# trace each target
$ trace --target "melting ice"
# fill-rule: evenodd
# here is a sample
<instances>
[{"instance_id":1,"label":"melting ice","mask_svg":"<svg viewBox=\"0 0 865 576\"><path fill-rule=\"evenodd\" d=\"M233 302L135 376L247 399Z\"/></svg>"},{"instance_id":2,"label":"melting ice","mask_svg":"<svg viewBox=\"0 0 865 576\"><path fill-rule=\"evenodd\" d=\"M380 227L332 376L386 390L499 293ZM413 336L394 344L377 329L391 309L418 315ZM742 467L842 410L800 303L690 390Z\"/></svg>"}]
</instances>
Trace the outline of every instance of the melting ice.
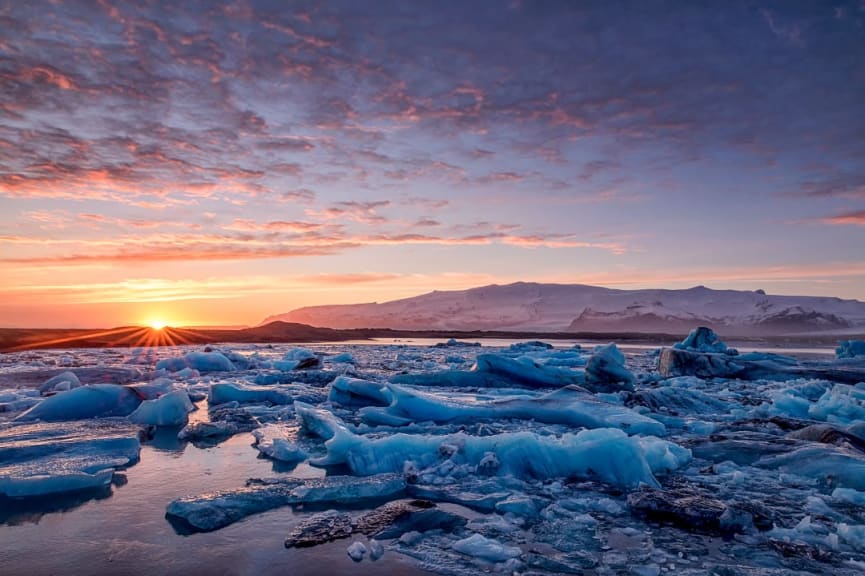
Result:
<instances>
[{"instance_id":1,"label":"melting ice","mask_svg":"<svg viewBox=\"0 0 865 576\"><path fill-rule=\"evenodd\" d=\"M271 478L253 478L231 489L195 493L163 503L167 520L180 533L218 530L269 510L294 509L285 528L286 546L313 546L340 538L359 571L385 554L404 554L434 573L475 575L478 570L538 574L584 573L855 574L865 566L865 343L842 341L834 361L806 361L774 354L740 354L707 329L696 329L679 345L656 352L625 352L616 346L557 348L537 341L497 349L454 340L436 346L336 345L297 348L278 344L142 350L113 366L107 351L40 352L40 367L31 366L33 355L5 355L4 371L22 375L20 383L0 390L0 505L8 506L63 494L105 493L122 469L139 465L140 447L157 432L205 447L242 434L261 456L281 463ZM296 477L291 470L300 465L321 468L323 478Z\"/></svg>"}]
</instances>

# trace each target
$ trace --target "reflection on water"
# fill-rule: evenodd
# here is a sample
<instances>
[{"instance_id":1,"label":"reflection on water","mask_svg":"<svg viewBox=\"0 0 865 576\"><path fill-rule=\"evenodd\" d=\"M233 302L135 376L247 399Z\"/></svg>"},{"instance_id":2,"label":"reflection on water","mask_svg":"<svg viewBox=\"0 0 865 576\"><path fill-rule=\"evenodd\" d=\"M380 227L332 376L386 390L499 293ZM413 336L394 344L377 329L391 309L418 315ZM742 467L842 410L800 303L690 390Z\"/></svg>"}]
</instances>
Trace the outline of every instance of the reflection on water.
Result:
<instances>
[{"instance_id":1,"label":"reflection on water","mask_svg":"<svg viewBox=\"0 0 865 576\"><path fill-rule=\"evenodd\" d=\"M113 493L111 485L48 497L19 500L0 495L0 523L11 526L15 526L29 523L38 524L43 517L48 514L67 512L75 509L93 500L101 500L111 497ZM115 477L126 479L122 474L115 474Z\"/></svg>"},{"instance_id":2,"label":"reflection on water","mask_svg":"<svg viewBox=\"0 0 865 576\"><path fill-rule=\"evenodd\" d=\"M411 560L390 551L376 563L354 564L344 551L351 540L343 540L310 549L288 550L284 548L285 535L299 519L290 507L272 510L212 533L178 536L164 517L167 504L178 497L241 487L248 478L264 478L280 473L302 478L323 476L323 472L304 463L283 471L250 447L253 441L251 434L241 434L213 447L203 449L170 440L171 431L163 430L143 446L140 462L123 473L128 480L128 485L101 493L85 493L12 509L0 502L4 525L0 527L0 573L37 575L48 574L140 575L169 574L306 575L321 574L324 564L330 576L358 574L427 574L414 566Z\"/></svg>"}]
</instances>

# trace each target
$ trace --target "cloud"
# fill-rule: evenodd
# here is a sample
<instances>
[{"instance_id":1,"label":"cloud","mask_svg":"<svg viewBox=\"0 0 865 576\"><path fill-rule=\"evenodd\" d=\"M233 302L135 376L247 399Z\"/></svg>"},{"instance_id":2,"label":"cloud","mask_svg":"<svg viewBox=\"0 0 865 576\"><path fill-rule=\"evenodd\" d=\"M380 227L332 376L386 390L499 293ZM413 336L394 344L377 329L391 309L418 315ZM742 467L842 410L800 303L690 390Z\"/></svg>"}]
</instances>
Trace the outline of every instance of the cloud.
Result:
<instances>
[{"instance_id":1,"label":"cloud","mask_svg":"<svg viewBox=\"0 0 865 576\"><path fill-rule=\"evenodd\" d=\"M850 211L827 217L821 218L818 221L824 224L835 225L844 225L865 226L865 210L860 210L856 211Z\"/></svg>"}]
</instances>

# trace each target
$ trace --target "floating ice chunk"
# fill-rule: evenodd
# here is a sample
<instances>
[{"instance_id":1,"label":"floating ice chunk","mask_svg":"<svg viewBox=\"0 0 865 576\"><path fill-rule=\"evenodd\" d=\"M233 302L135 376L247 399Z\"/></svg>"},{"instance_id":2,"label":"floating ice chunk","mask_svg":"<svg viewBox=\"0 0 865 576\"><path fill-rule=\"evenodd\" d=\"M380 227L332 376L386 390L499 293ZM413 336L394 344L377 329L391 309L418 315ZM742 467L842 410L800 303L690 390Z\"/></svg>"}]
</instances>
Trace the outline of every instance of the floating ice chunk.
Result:
<instances>
[{"instance_id":1,"label":"floating ice chunk","mask_svg":"<svg viewBox=\"0 0 865 576\"><path fill-rule=\"evenodd\" d=\"M706 414L715 415L728 413L730 409L730 403L723 400L709 395L693 387L697 384L703 383L694 377L679 377L662 382L661 386L655 388L638 390L633 396L634 400L648 407L656 412L662 410L670 414Z\"/></svg>"},{"instance_id":2,"label":"floating ice chunk","mask_svg":"<svg viewBox=\"0 0 865 576\"><path fill-rule=\"evenodd\" d=\"M535 340L533 341L526 341L513 343L506 349L510 352L515 353L525 353L550 350L553 350L553 345L540 341Z\"/></svg>"},{"instance_id":3,"label":"floating ice chunk","mask_svg":"<svg viewBox=\"0 0 865 576\"><path fill-rule=\"evenodd\" d=\"M382 544L376 540L369 540L370 547L369 545L370 560L375 561L381 558L384 554L385 550Z\"/></svg>"},{"instance_id":4,"label":"floating ice chunk","mask_svg":"<svg viewBox=\"0 0 865 576\"><path fill-rule=\"evenodd\" d=\"M308 349L300 347L297 348L293 348L286 352L283 357L283 360L288 361L301 361L313 359L318 359L315 353Z\"/></svg>"},{"instance_id":5,"label":"floating ice chunk","mask_svg":"<svg viewBox=\"0 0 865 576\"><path fill-rule=\"evenodd\" d=\"M355 358L349 353L339 353L329 358L329 361L333 363L356 364L357 362Z\"/></svg>"},{"instance_id":6,"label":"floating ice chunk","mask_svg":"<svg viewBox=\"0 0 865 576\"><path fill-rule=\"evenodd\" d=\"M199 371L195 369L187 367L180 370L174 373L173 376L175 379L182 380L189 380L194 379L200 377Z\"/></svg>"},{"instance_id":7,"label":"floating ice chunk","mask_svg":"<svg viewBox=\"0 0 865 576\"><path fill-rule=\"evenodd\" d=\"M507 433L483 437L469 436L461 433L443 436L396 434L380 438L369 438L353 434L344 425L332 423L325 428L333 436L326 442L327 456L311 461L314 465L346 464L353 473L364 476L381 473L402 471L407 462L413 462L419 469L429 467L448 457L456 464L478 465L490 453L495 454L500 462L496 474L539 479L562 477L596 478L616 486L632 488L642 483L658 487L653 471L669 471L675 458L682 466L690 460L690 451L660 439L631 437L621 430L608 428L582 431L577 434L565 434L560 438L525 432Z\"/></svg>"},{"instance_id":8,"label":"floating ice chunk","mask_svg":"<svg viewBox=\"0 0 865 576\"><path fill-rule=\"evenodd\" d=\"M503 562L513 558L519 557L522 552L520 548L505 545L495 540L486 538L480 534L473 534L472 536L455 542L452 546L453 549L463 554L490 562Z\"/></svg>"},{"instance_id":9,"label":"floating ice chunk","mask_svg":"<svg viewBox=\"0 0 865 576\"><path fill-rule=\"evenodd\" d=\"M270 424L252 432L255 439L254 447L264 455L276 460L287 462L295 462L300 461L306 458L306 453L289 436L289 431L284 425L276 424Z\"/></svg>"},{"instance_id":10,"label":"floating ice chunk","mask_svg":"<svg viewBox=\"0 0 865 576\"><path fill-rule=\"evenodd\" d=\"M802 542L813 545L824 546L834 549L838 547L837 538L834 534L829 534L828 530L822 525L813 523L810 515L806 515L793 528L784 528L775 526L767 534L769 537L778 539L784 542ZM841 525L838 526L838 534L841 534Z\"/></svg>"},{"instance_id":11,"label":"floating ice chunk","mask_svg":"<svg viewBox=\"0 0 865 576\"><path fill-rule=\"evenodd\" d=\"M26 388L16 389L0 391L0 413L19 412L30 408L38 404L42 401L38 390Z\"/></svg>"},{"instance_id":12,"label":"floating ice chunk","mask_svg":"<svg viewBox=\"0 0 865 576\"><path fill-rule=\"evenodd\" d=\"M597 346L594 350L586 365L585 372L585 386L594 392L606 392L624 389L633 391L634 375L625 368L625 357L613 342L606 345Z\"/></svg>"},{"instance_id":13,"label":"floating ice chunk","mask_svg":"<svg viewBox=\"0 0 865 576\"><path fill-rule=\"evenodd\" d=\"M178 439L182 441L192 441L211 442L232 436L239 433L252 431L261 426L257 418L247 411L242 409L218 408L210 412L211 422L196 422L185 426L178 434Z\"/></svg>"},{"instance_id":14,"label":"floating ice chunk","mask_svg":"<svg viewBox=\"0 0 865 576\"><path fill-rule=\"evenodd\" d=\"M346 551L348 555L353 561L357 562L361 562L368 551L366 546L362 542L358 541L354 541L352 544L347 547Z\"/></svg>"},{"instance_id":15,"label":"floating ice chunk","mask_svg":"<svg viewBox=\"0 0 865 576\"><path fill-rule=\"evenodd\" d=\"M138 460L140 449L138 429L125 420L112 419L97 421L91 420L58 424L13 424L0 427L0 495L16 498L22 498L104 487L111 481L114 468L131 464Z\"/></svg>"},{"instance_id":16,"label":"floating ice chunk","mask_svg":"<svg viewBox=\"0 0 865 576\"><path fill-rule=\"evenodd\" d=\"M538 514L538 509L533 499L523 494L515 494L497 503L495 509L501 513L508 513L527 518L535 518Z\"/></svg>"},{"instance_id":17,"label":"floating ice chunk","mask_svg":"<svg viewBox=\"0 0 865 576\"><path fill-rule=\"evenodd\" d=\"M851 488L858 490L865 490L865 461L857 454L852 453L844 448L821 444L807 446L779 455L766 456L756 461L755 466L766 468L777 469L783 472L813 479L836 486Z\"/></svg>"},{"instance_id":18,"label":"floating ice chunk","mask_svg":"<svg viewBox=\"0 0 865 576\"><path fill-rule=\"evenodd\" d=\"M426 374L399 374L390 379L392 383L424 386L485 387L497 387L513 385L535 388L560 387L570 384L580 384L584 382L584 373L552 366L544 366L527 357L515 359L499 354L482 354L477 357L475 367L471 371L447 370Z\"/></svg>"},{"instance_id":19,"label":"floating ice chunk","mask_svg":"<svg viewBox=\"0 0 865 576\"><path fill-rule=\"evenodd\" d=\"M582 367L586 365L587 359L581 350L570 349L568 350L559 350L550 354L545 357L544 365L549 366L576 367Z\"/></svg>"},{"instance_id":20,"label":"floating ice chunk","mask_svg":"<svg viewBox=\"0 0 865 576\"><path fill-rule=\"evenodd\" d=\"M75 388L80 387L81 383L78 377L74 372L68 371L56 375L44 382L39 388L39 392L44 395L51 392L66 391Z\"/></svg>"},{"instance_id":21,"label":"floating ice chunk","mask_svg":"<svg viewBox=\"0 0 865 576\"><path fill-rule=\"evenodd\" d=\"M678 349L698 352L717 353L732 355L738 354L737 350L729 347L723 342L719 338L715 332L710 328L701 326L691 330L688 336L681 342L674 344L674 348Z\"/></svg>"},{"instance_id":22,"label":"floating ice chunk","mask_svg":"<svg viewBox=\"0 0 865 576\"><path fill-rule=\"evenodd\" d=\"M835 384L832 388L827 390L817 401L809 407L807 413L810 418L840 424L850 424L856 421L865 421L865 389L844 384Z\"/></svg>"},{"instance_id":23,"label":"floating ice chunk","mask_svg":"<svg viewBox=\"0 0 865 576\"><path fill-rule=\"evenodd\" d=\"M861 340L841 340L835 351L837 359L846 359L858 357L865 357L865 341Z\"/></svg>"},{"instance_id":24,"label":"floating ice chunk","mask_svg":"<svg viewBox=\"0 0 865 576\"><path fill-rule=\"evenodd\" d=\"M328 401L345 406L359 405L363 406L370 405L387 406L391 401L390 395L382 383L344 376L340 376L331 382Z\"/></svg>"},{"instance_id":25,"label":"floating ice chunk","mask_svg":"<svg viewBox=\"0 0 865 576\"><path fill-rule=\"evenodd\" d=\"M625 407L601 401L585 391L578 388L569 386L536 398L514 397L486 402L459 401L398 386L392 384L387 386L388 394L393 400L387 408L364 408L360 412L365 421L395 425L397 422L432 421L439 423L452 422L472 422L482 419L533 419L540 422L591 428L619 427L631 434L665 434L665 428L662 424Z\"/></svg>"},{"instance_id":26,"label":"floating ice chunk","mask_svg":"<svg viewBox=\"0 0 865 576\"><path fill-rule=\"evenodd\" d=\"M268 402L272 404L286 405L294 402L294 397L286 391L270 386L257 386L226 383L215 383L210 386L208 397L210 406L231 402L246 403L261 403Z\"/></svg>"},{"instance_id":27,"label":"floating ice chunk","mask_svg":"<svg viewBox=\"0 0 865 576\"><path fill-rule=\"evenodd\" d=\"M130 420L140 424L160 426L184 426L188 421L188 413L195 409L186 392L181 390L177 390L168 393L156 399L143 401L135 411L128 416Z\"/></svg>"},{"instance_id":28,"label":"floating ice chunk","mask_svg":"<svg viewBox=\"0 0 865 576\"><path fill-rule=\"evenodd\" d=\"M856 549L861 551L865 551L865 525L849 525L845 523L839 523L837 529L838 536L851 546Z\"/></svg>"},{"instance_id":29,"label":"floating ice chunk","mask_svg":"<svg viewBox=\"0 0 865 576\"><path fill-rule=\"evenodd\" d=\"M437 348L451 348L456 347L460 348L471 347L481 347L481 344L478 342L471 342L459 341L453 338L451 338L445 342L441 342L437 343L432 347Z\"/></svg>"},{"instance_id":30,"label":"floating ice chunk","mask_svg":"<svg viewBox=\"0 0 865 576\"><path fill-rule=\"evenodd\" d=\"M131 414L141 403L142 399L133 389L119 385L109 384L94 384L73 389L67 392L46 398L41 402L18 416L15 420L24 421L32 420L55 421L61 421L116 416L125 416Z\"/></svg>"},{"instance_id":31,"label":"floating ice chunk","mask_svg":"<svg viewBox=\"0 0 865 576\"><path fill-rule=\"evenodd\" d=\"M344 423L332 413L326 410L319 408L300 402L294 402L295 416L302 430L314 436L327 440L333 437L338 429L344 428Z\"/></svg>"},{"instance_id":32,"label":"floating ice chunk","mask_svg":"<svg viewBox=\"0 0 865 576\"><path fill-rule=\"evenodd\" d=\"M769 393L772 403L769 413L780 414L802 419L809 419L808 413L812 404L818 400L831 388L832 384L826 381L818 380L802 381L792 386Z\"/></svg>"},{"instance_id":33,"label":"floating ice chunk","mask_svg":"<svg viewBox=\"0 0 865 576\"><path fill-rule=\"evenodd\" d=\"M114 468L107 468L93 473L69 471L55 475L43 474L35 474L31 476L17 477L11 477L0 473L0 495L18 499L31 497L35 497L107 487L113 478Z\"/></svg>"},{"instance_id":34,"label":"floating ice chunk","mask_svg":"<svg viewBox=\"0 0 865 576\"><path fill-rule=\"evenodd\" d=\"M855 490L847 488L835 488L831 495L832 499L841 502L858 506L865 506L865 492Z\"/></svg>"},{"instance_id":35,"label":"floating ice chunk","mask_svg":"<svg viewBox=\"0 0 865 576\"><path fill-rule=\"evenodd\" d=\"M517 360L496 354L480 354L476 360L478 372L497 375L513 382L532 387L559 387L571 384L583 384L584 378L581 373L565 369L540 365L525 357Z\"/></svg>"},{"instance_id":36,"label":"floating ice chunk","mask_svg":"<svg viewBox=\"0 0 865 576\"><path fill-rule=\"evenodd\" d=\"M313 352L305 348L293 348L284 354L282 360L273 361L269 363L272 368L282 371L289 371L316 368L321 366L321 359Z\"/></svg>"},{"instance_id":37,"label":"floating ice chunk","mask_svg":"<svg viewBox=\"0 0 865 576\"><path fill-rule=\"evenodd\" d=\"M149 400L154 400L165 394L172 392L175 388L174 382L171 378L161 377L148 382L130 385L129 388L135 390L138 395L144 399Z\"/></svg>"},{"instance_id":38,"label":"floating ice chunk","mask_svg":"<svg viewBox=\"0 0 865 576\"><path fill-rule=\"evenodd\" d=\"M251 515L284 506L300 504L355 504L371 500L380 500L397 497L405 491L406 481L398 474L386 474L364 478L345 476L334 476L303 481L292 479L277 479L262 481L248 481L246 486L242 489L207 493L200 496L183 498L171 502L167 508L166 517L180 524L183 529L197 531L212 531L226 526Z\"/></svg>"},{"instance_id":39,"label":"floating ice chunk","mask_svg":"<svg viewBox=\"0 0 865 576\"><path fill-rule=\"evenodd\" d=\"M187 368L191 368L203 372L228 371L234 371L236 366L223 354L217 351L207 352L203 352L193 351L180 358L170 358L161 360L155 365L156 370L164 369L173 372L177 372Z\"/></svg>"}]
</instances>

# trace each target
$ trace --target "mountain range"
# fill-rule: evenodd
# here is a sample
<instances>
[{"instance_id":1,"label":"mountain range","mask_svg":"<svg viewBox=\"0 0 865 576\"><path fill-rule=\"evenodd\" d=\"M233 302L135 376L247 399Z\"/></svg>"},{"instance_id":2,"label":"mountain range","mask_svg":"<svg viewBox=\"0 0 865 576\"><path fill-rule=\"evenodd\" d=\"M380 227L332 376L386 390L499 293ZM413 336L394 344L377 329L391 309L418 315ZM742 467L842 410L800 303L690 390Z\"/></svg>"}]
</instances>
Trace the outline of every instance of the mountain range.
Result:
<instances>
[{"instance_id":1,"label":"mountain range","mask_svg":"<svg viewBox=\"0 0 865 576\"><path fill-rule=\"evenodd\" d=\"M336 329L367 328L389 328L397 330L492 330L558 332L652 332L680 333L702 324L728 335L775 335L823 332L861 332L865 325L865 302L830 297L769 295L763 291L715 290L702 286L686 289L654 289L624 290L577 284L550 284L519 282L507 285L492 285L458 291L435 291L414 297L386 302L304 307L266 318L262 324L277 321L293 322Z\"/></svg>"}]
</instances>

